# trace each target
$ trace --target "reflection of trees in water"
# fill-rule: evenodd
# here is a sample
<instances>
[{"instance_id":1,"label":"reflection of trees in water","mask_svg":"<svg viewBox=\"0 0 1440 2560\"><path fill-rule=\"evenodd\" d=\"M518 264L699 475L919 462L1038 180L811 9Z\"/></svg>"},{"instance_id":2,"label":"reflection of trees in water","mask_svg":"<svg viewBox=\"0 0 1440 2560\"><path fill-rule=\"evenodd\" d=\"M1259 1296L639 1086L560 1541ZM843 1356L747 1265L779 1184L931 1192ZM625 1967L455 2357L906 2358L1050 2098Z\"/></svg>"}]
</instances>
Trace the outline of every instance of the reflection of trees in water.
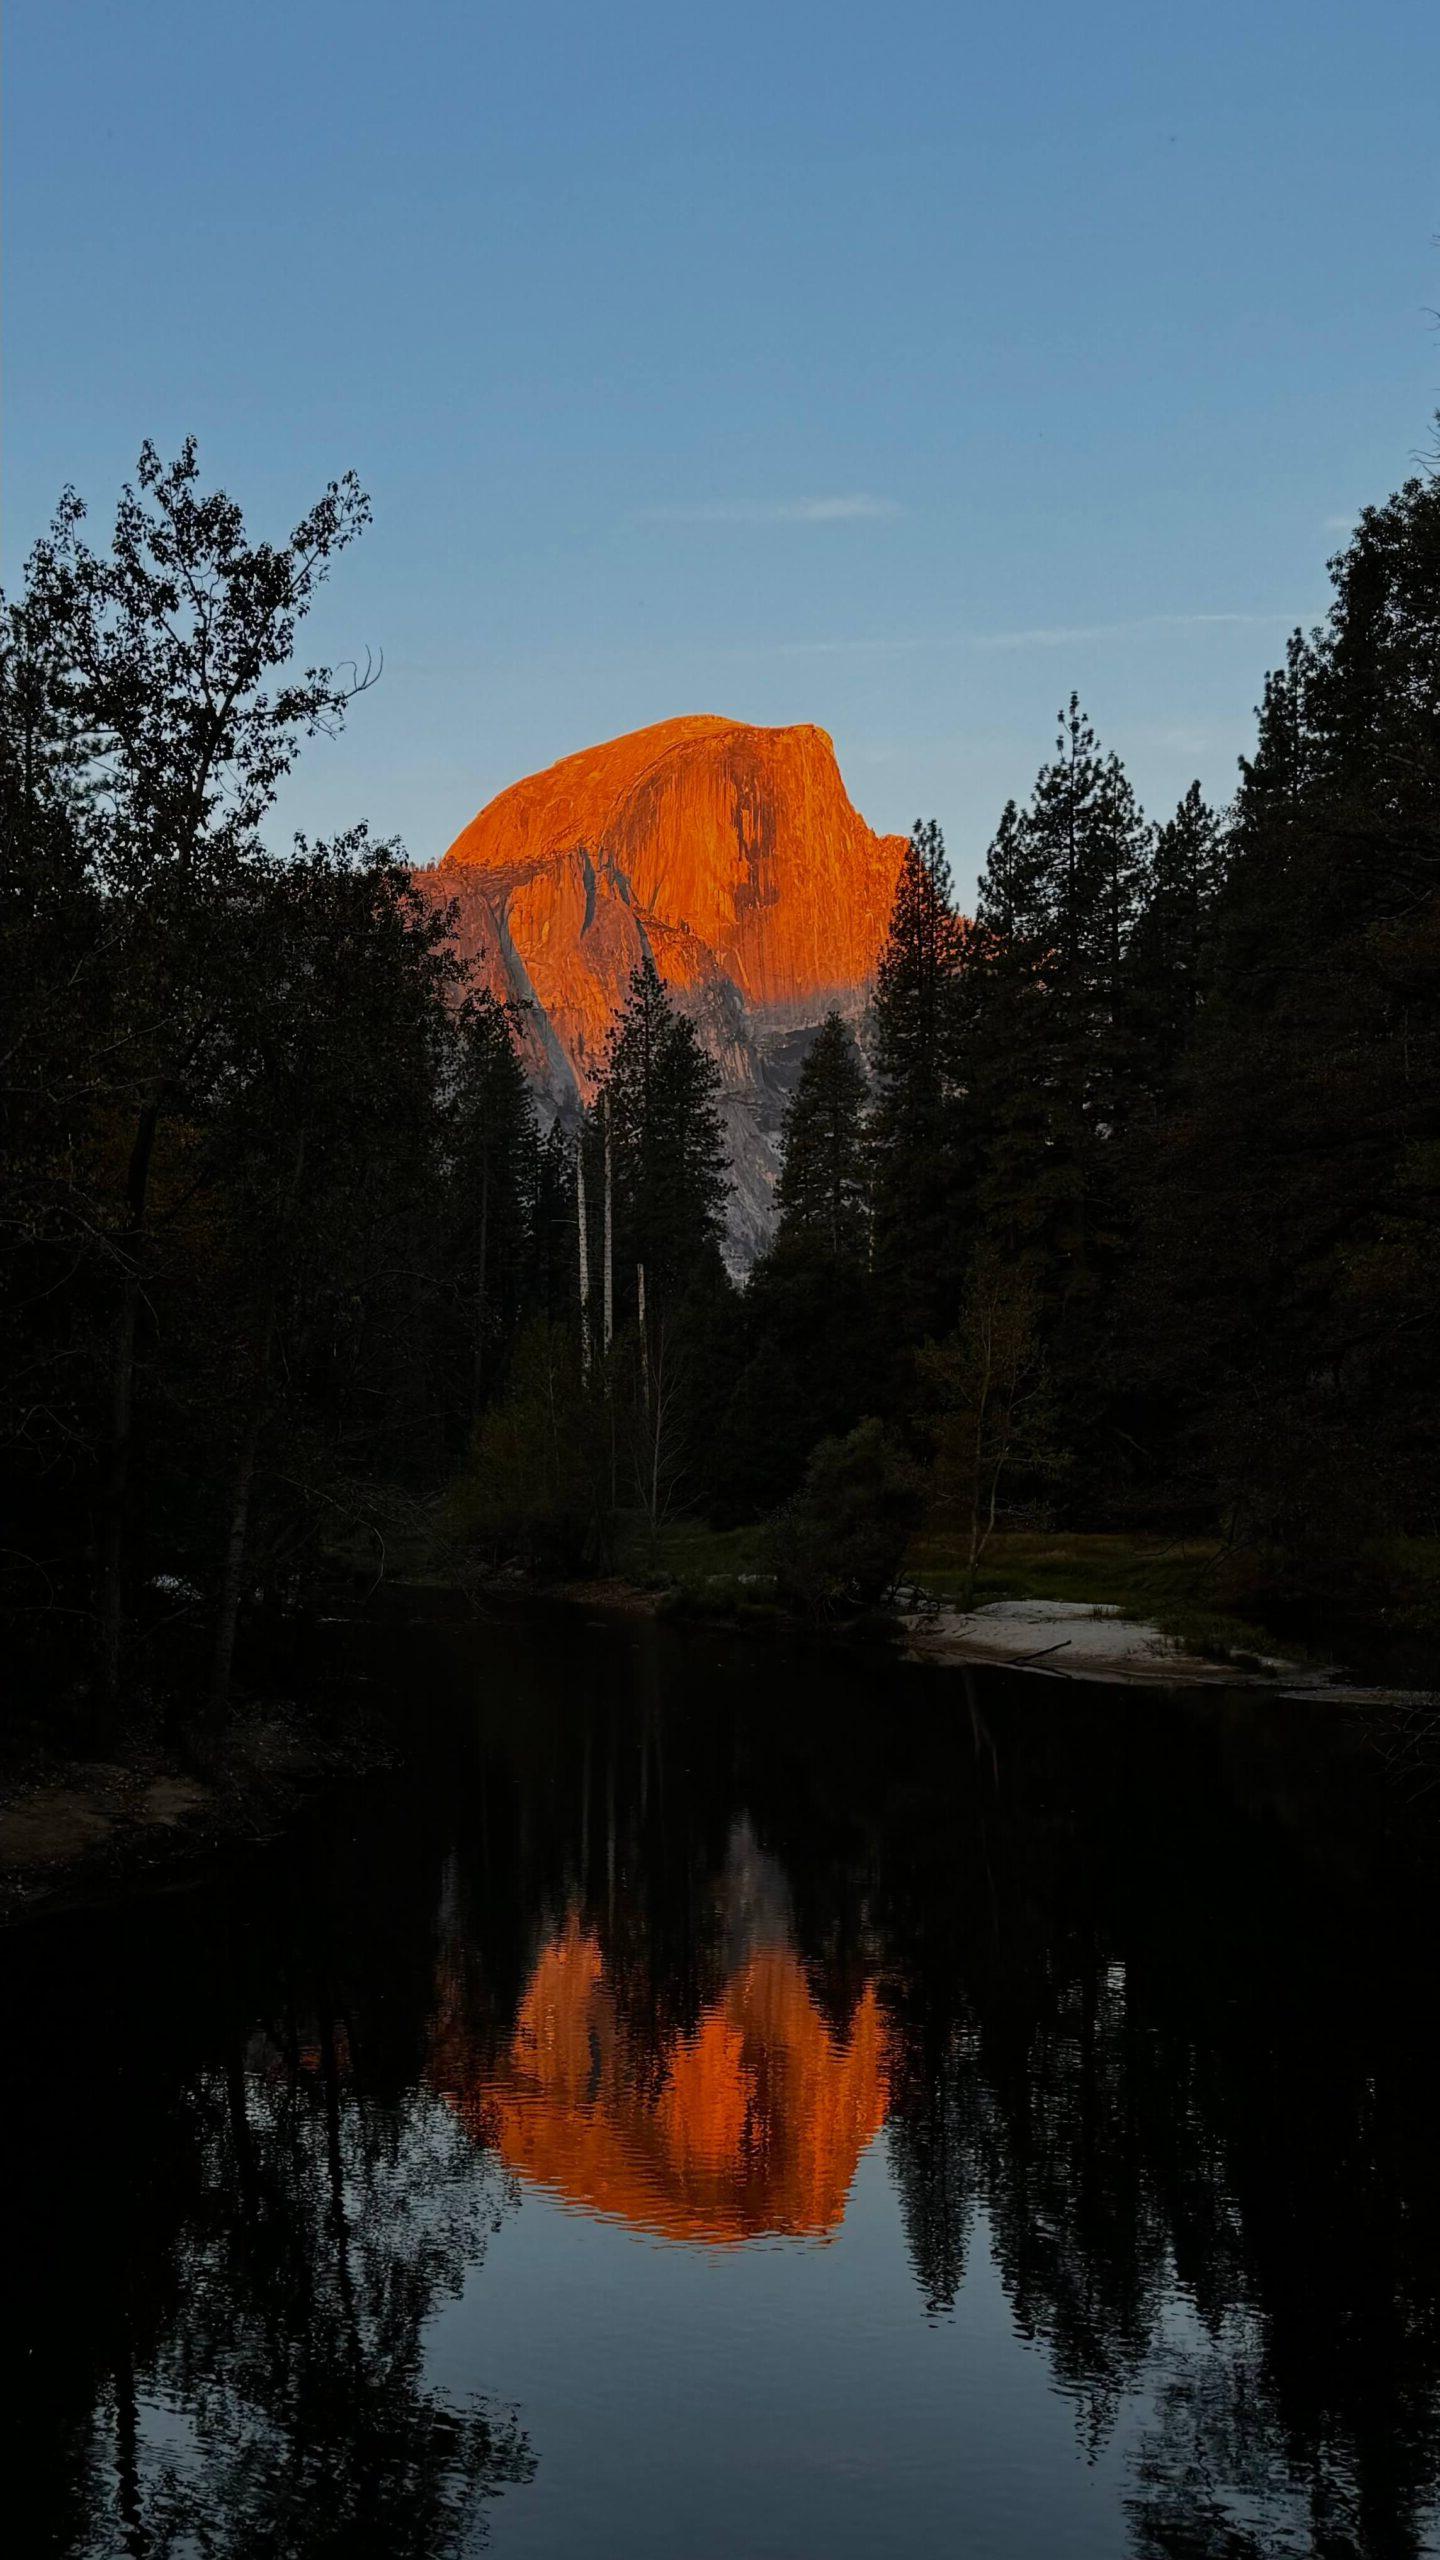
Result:
<instances>
[{"instance_id":1,"label":"reflection of trees in water","mask_svg":"<svg viewBox=\"0 0 1440 2560\"><path fill-rule=\"evenodd\" d=\"M1122 1971L1091 1965L1075 1977L1037 1984L1042 2004L1024 2032L1014 2014L987 2019L962 2014L930 2061L915 2102L903 2086L896 2089L891 2141L916 2277L931 2315L951 2309L963 2278L965 2238L977 2207L985 2210L993 2253L1021 2336L1046 2340L1057 2382L1078 2402L1086 2442L1099 2444L1144 2368L1169 2278L1165 2223L1146 2154L1150 2093L1139 2085L1147 2055L1130 2049Z\"/></svg>"},{"instance_id":2,"label":"reflection of trees in water","mask_svg":"<svg viewBox=\"0 0 1440 2560\"><path fill-rule=\"evenodd\" d=\"M819 2008L843 2038L866 1980L876 1982L888 2020L889 2144L920 2299L935 2320L954 2306L981 2215L1019 2333L1043 2344L1088 2449L1107 2440L1123 2403L1151 2408L1133 2459L1132 2541L1145 2560L1254 2560L1295 2550L1405 2560L1421 2552L1440 2463L1440 2218L1424 2102L1436 2003L1403 1908L1388 1913L1389 1855L1361 1801L1364 1777L1336 1725L1299 1743L1272 1716L1064 1690L1007 1718L956 1715L954 1687L888 1722L886 1675L829 1660L807 1690L743 1655L686 1650L669 1716L654 1678L635 1704L618 1687L582 1719L583 1751L563 1704L498 1749L527 1865L499 1879L467 1859L465 1911L451 1950L498 2050L540 1945L573 1906L595 1933L643 2082L714 1996L733 1950L734 1825L742 1815L789 1883L789 1930ZM530 1923L503 2001L477 1951L514 1928L517 1907Z\"/></svg>"},{"instance_id":3,"label":"reflection of trees in water","mask_svg":"<svg viewBox=\"0 0 1440 2560\"><path fill-rule=\"evenodd\" d=\"M509 2042L540 1952L574 1909L596 1942L636 2092L651 2101L754 1937L789 1936L817 2010L843 2046L868 1983L884 2011L889 2144L920 2301L936 2322L955 2304L982 2221L1019 2331L1041 2344L1092 2448L1128 2409L1130 2546L1141 2560L1418 2560L1440 2471L1440 2198L1427 2105L1437 2008L1421 1930L1372 1844L1300 1785L1301 1757L1261 1727L1068 1689L981 1728L954 1711L954 1688L828 1657L807 1690L764 1655L703 1641L666 1652L656 1631L622 1641L579 1630L572 1655L550 1623L461 1741L327 1864L297 1852L293 1902L251 1918L255 1946L201 1944L182 1962L173 1904L106 1977L92 1933L73 1995L47 1985L54 2047L10 2188L32 2202L13 2262L22 2384L51 2474L67 2466L69 2507L48 2548L102 2553L435 2554L466 2548L485 2489L524 2475L528 2457L512 2421L448 2406L426 2382L421 2331L507 2202L500 2174L440 2098L419 2094L439 2015L481 2073ZM1312 1864L1305 1842L1330 1835L1337 1855Z\"/></svg>"},{"instance_id":4,"label":"reflection of trees in water","mask_svg":"<svg viewBox=\"0 0 1440 2560\"><path fill-rule=\"evenodd\" d=\"M694 2034L734 1963L734 1910L724 1882L735 1866L735 1811L723 1773L707 1763L705 1728L682 1751L642 1680L596 1696L577 1735L571 1697L543 1694L498 1750L484 1756L474 1787L457 1811L457 1847L450 1863L436 1994L443 2038L483 2067L507 2044L538 1963L577 1914L602 1951L606 1984L638 2097L658 2101L674 2046Z\"/></svg>"},{"instance_id":5,"label":"reflection of trees in water","mask_svg":"<svg viewBox=\"0 0 1440 2560\"><path fill-rule=\"evenodd\" d=\"M889 2149L912 2266L927 2314L933 2319L952 2311L964 2281L980 2184L980 2130L975 2073L947 2049L907 2051L897 2038L891 2061Z\"/></svg>"},{"instance_id":6,"label":"reflection of trees in water","mask_svg":"<svg viewBox=\"0 0 1440 2560\"><path fill-rule=\"evenodd\" d=\"M1210 1787L1187 1809L1183 1752L1149 1800L1117 1771L1113 1748L1088 1775L1078 1744L1052 1773L1066 1784L1064 1816L1034 1770L1002 1765L992 1785L955 1792L932 1821L882 1816L873 1906L895 2036L889 2141L916 2281L932 2317L955 2305L975 2217L983 2214L1018 2333L1043 2342L1088 2448L1099 2447L1130 2393L1154 2396L1133 2460L1132 2543L1145 2560L1273 2560L1289 2553L1405 2560L1433 2547L1440 2468L1440 2233L1427 2102L1435 1998L1401 1909L1388 1919L1384 1844L1370 1864L1311 1872L1272 1827L1253 1829Z\"/></svg>"},{"instance_id":7,"label":"reflection of trees in water","mask_svg":"<svg viewBox=\"0 0 1440 2560\"><path fill-rule=\"evenodd\" d=\"M1019 2333L1046 2342L1057 2381L1075 2399L1083 2441L1099 2445L1126 2395L1158 2382L1152 2418L1138 2448L1130 2509L1135 2546L1149 2560L1250 2560L1288 2552L1409 2556L1428 2548L1440 2463L1440 2331L1431 2171L1419 2140L1425 2082L1419 2056L1392 2055L1410 2128L1397 2146L1376 2138L1373 2077L1358 2066L1306 2074L1302 2054L1321 2019L1250 2019L1229 2043L1184 2045L1145 2000L1129 2000L1114 1968L1092 1969L1046 1993L1027 2021L969 2013L923 2073L892 2085L891 2148L918 2285L932 2313L955 2303L971 2219L983 2210Z\"/></svg>"},{"instance_id":8,"label":"reflection of trees in water","mask_svg":"<svg viewBox=\"0 0 1440 2560\"><path fill-rule=\"evenodd\" d=\"M188 2549L263 2556L348 2551L416 2557L472 2548L483 2500L533 2468L513 2417L449 2405L423 2378L422 2326L442 2297L455 2294L506 2204L503 2178L462 2139L447 2110L422 2091L382 2106L351 2087L342 2041L326 2026L311 2045L282 2053L262 2037L228 2071L203 2073L185 2093L191 2188L172 2246L173 2294L163 2327L116 2377L113 2408L117 2489L131 2550L157 2554ZM136 2409L183 2412L182 2425L150 2419Z\"/></svg>"},{"instance_id":9,"label":"reflection of trees in water","mask_svg":"<svg viewBox=\"0 0 1440 2560\"><path fill-rule=\"evenodd\" d=\"M483 2501L534 2468L522 2433L512 2414L450 2404L424 2379L422 2328L440 2300L457 2293L509 2200L503 2174L468 2143L442 2103L420 2090L384 2104L355 2090L342 2037L326 2025L306 2044L279 2048L261 2034L222 2068L200 2072L180 2096L172 2169L185 2179L160 2283L154 2265L123 2334L84 2455L91 2520L80 2550L110 2551L106 2508L118 2509L127 2554L199 2552L283 2560L340 2551L423 2559L476 2547Z\"/></svg>"},{"instance_id":10,"label":"reflection of trees in water","mask_svg":"<svg viewBox=\"0 0 1440 2560\"><path fill-rule=\"evenodd\" d=\"M501 2050L536 1955L572 1907L596 1935L641 2089L653 2090L733 1962L754 1855L784 1870L787 1928L819 2009L843 2041L867 1980L876 1983L888 2020L889 2144L917 2286L932 2319L954 2306L980 2216L1020 2334L1043 2345L1088 2450L1105 2443L1123 2406L1154 2407L1133 2458L1132 2543L1145 2560L1249 2560L1301 2550L1406 2560L1424 2548L1427 2501L1440 2474L1440 2238L1423 2102L1434 2005L1402 1913L1384 1917L1386 1851L1350 1813L1352 1767L1315 1765L1264 1720L1060 1691L1055 1709L986 1725L953 1712L885 1727L874 1672L833 1663L808 1695L776 1696L768 1667L752 1705L736 1658L717 1654L712 1677L694 1649L671 1716L655 1696L608 1695L582 1720L583 1750L563 1709L500 1744L492 1784L510 1808L502 1828L525 1843L523 1872L468 1858L445 1979L490 2056ZM517 1909L529 1925L501 2000L481 1951L514 1935Z\"/></svg>"},{"instance_id":11,"label":"reflection of trees in water","mask_svg":"<svg viewBox=\"0 0 1440 2560\"><path fill-rule=\"evenodd\" d=\"M1419 2549L1412 2533L1386 2516L1375 2539L1360 2526L1352 2484L1327 2450L1305 2461L1276 2424L1257 2324L1235 2317L1200 2345L1170 2348L1151 2420L1132 2463L1135 2488L1127 2504L1138 2560L1339 2560L1362 2552L1403 2553Z\"/></svg>"},{"instance_id":12,"label":"reflection of trees in water","mask_svg":"<svg viewBox=\"0 0 1440 2560\"><path fill-rule=\"evenodd\" d=\"M20 2354L4 2395L30 2482L11 2469L7 2505L46 2520L30 2549L140 2560L313 2560L330 2553L380 2560L435 2560L479 2547L487 2498L534 2468L522 2429L508 2410L450 2400L426 2375L425 2324L460 2288L513 2199L508 2180L419 2081L421 2041L434 1960L438 1857L432 1822L397 1804L378 1873L375 1835L322 1837L276 1880L257 1872L238 1907L160 1903L87 1932L42 1972L15 2032L35 2058L0 2126L29 2209L8 2264Z\"/></svg>"}]
</instances>

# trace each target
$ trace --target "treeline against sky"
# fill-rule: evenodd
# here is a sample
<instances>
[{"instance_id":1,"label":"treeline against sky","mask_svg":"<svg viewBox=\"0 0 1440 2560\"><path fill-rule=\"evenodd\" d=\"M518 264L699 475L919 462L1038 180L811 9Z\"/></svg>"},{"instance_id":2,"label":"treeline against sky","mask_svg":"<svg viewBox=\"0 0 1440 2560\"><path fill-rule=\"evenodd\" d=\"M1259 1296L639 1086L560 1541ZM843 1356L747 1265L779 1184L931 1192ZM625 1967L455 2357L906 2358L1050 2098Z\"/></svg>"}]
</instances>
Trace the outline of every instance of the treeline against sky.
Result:
<instances>
[{"instance_id":1,"label":"treeline against sky","mask_svg":"<svg viewBox=\"0 0 1440 2560\"><path fill-rule=\"evenodd\" d=\"M1072 698L1028 799L1002 812L969 921L958 916L939 830L915 829L869 1017L819 1031L789 1109L774 1243L739 1290L720 1255L727 1180L713 1064L650 968L637 972L581 1130L537 1126L507 1012L471 986L397 850L356 833L276 859L261 836L276 790L307 737L336 728L366 676L296 668L297 629L327 568L368 516L353 479L334 484L284 545L257 542L187 449L168 467L148 448L103 552L68 497L5 621L0 729L3 812L3 1605L12 1660L53 1693L114 1702L178 1636L218 1709L243 1624L303 1601L342 1551L378 1575L406 1521L437 1500L447 1536L491 1561L604 1566L628 1525L775 1518L781 1575L819 1607L867 1596L922 1513L955 1529L973 1566L996 1521L1220 1529L1271 1595L1384 1604L1412 1542L1440 1532L1435 1392L1440 1343L1440 480L1427 473L1366 514L1334 564L1332 612L1270 679L1233 807L1214 812L1195 788L1155 826Z\"/></svg>"},{"instance_id":2,"label":"treeline against sky","mask_svg":"<svg viewBox=\"0 0 1440 2560\"><path fill-rule=\"evenodd\" d=\"M1269 679L1233 806L1217 812L1193 785L1164 824L1151 823L1072 696L1028 799L1001 813L970 920L959 916L938 828L915 829L868 1018L826 1021L805 1060L787 1120L775 1239L737 1296L719 1265L724 1169L712 1071L651 973L638 973L583 1140L586 1325L522 1332L506 1395L479 1433L466 1517L474 1532L542 1551L602 1554L615 1508L736 1522L780 1515L774 1559L796 1594L824 1607L878 1588L920 1516L952 1528L973 1568L996 1521L1217 1532L1233 1552L1232 1598L1370 1619L1408 1606L1440 1518L1440 479L1426 474L1365 515L1333 568L1332 612Z\"/></svg>"},{"instance_id":3,"label":"treeline against sky","mask_svg":"<svg viewBox=\"0 0 1440 2560\"><path fill-rule=\"evenodd\" d=\"M6 623L3 669L4 924L3 1597L12 1663L59 1697L68 1683L104 1703L146 1678L160 1636L219 1706L243 1612L290 1608L314 1589L318 1555L346 1540L381 1573L401 1491L432 1488L458 1458L489 1385L488 1352L514 1329L508 1290L544 1304L542 1166L509 1025L485 996L473 995L396 850L356 833L272 859L259 830L304 739L336 728L362 678L296 668L296 631L326 570L369 514L354 480L334 484L284 545L252 541L234 504L202 490L193 447L168 468L147 448L106 552L89 546L79 503L67 498ZM486 1183L512 1125L525 1162Z\"/></svg>"}]
</instances>

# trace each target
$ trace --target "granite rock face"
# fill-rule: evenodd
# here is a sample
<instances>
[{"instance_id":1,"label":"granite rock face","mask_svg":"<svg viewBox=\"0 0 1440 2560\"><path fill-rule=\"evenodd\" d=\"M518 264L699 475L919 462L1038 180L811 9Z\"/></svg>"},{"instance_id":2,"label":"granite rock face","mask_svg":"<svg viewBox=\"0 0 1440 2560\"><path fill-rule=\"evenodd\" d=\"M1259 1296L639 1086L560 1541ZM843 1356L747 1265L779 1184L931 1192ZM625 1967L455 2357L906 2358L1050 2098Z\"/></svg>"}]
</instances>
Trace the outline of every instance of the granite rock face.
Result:
<instances>
[{"instance_id":1,"label":"granite rock face","mask_svg":"<svg viewBox=\"0 0 1440 2560\"><path fill-rule=\"evenodd\" d=\"M631 971L647 953L692 1018L720 1068L736 1184L729 1245L736 1264L749 1262L769 1231L779 1123L810 1033L832 1005L859 1021L884 939L905 838L875 835L849 802L828 735L813 725L766 729L704 714L671 720L571 756L499 794L463 831L436 868L417 877L429 894L457 901L459 941L497 994L525 1007L527 1064L545 1102L568 1118L590 1097Z\"/></svg>"}]
</instances>

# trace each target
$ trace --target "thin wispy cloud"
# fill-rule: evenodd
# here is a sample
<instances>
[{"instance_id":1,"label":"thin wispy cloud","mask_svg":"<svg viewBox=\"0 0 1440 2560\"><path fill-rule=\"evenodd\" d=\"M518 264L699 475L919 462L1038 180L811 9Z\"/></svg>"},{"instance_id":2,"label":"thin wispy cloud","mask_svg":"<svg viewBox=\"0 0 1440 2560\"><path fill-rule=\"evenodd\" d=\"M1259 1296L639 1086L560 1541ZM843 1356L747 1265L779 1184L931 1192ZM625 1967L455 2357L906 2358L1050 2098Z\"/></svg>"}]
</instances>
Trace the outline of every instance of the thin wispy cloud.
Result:
<instances>
[{"instance_id":1,"label":"thin wispy cloud","mask_svg":"<svg viewBox=\"0 0 1440 2560\"><path fill-rule=\"evenodd\" d=\"M1143 631L1263 626L1287 619L1282 615L1241 611L1204 611L1148 615L1120 621L1077 626L1043 626L996 633L967 635L960 645L997 650L1048 648L1126 637Z\"/></svg>"},{"instance_id":2,"label":"thin wispy cloud","mask_svg":"<svg viewBox=\"0 0 1440 2560\"><path fill-rule=\"evenodd\" d=\"M1061 648L1122 639L1145 632L1218 628L1274 628L1293 619L1283 612L1207 611L1159 614L1103 623L1039 626L989 632L824 639L773 643L774 653L785 656L843 655L850 654L895 655L937 650L968 650L999 653Z\"/></svg>"},{"instance_id":3,"label":"thin wispy cloud","mask_svg":"<svg viewBox=\"0 0 1440 2560\"><path fill-rule=\"evenodd\" d=\"M769 501L747 500L718 500L657 506L639 510L637 521L668 524L757 525L791 524L814 525L894 518L903 511L896 500L862 493Z\"/></svg>"},{"instance_id":4,"label":"thin wispy cloud","mask_svg":"<svg viewBox=\"0 0 1440 2560\"><path fill-rule=\"evenodd\" d=\"M1335 533L1350 533L1354 527L1354 515L1349 513L1332 513L1323 519L1322 530L1328 534Z\"/></svg>"}]
</instances>

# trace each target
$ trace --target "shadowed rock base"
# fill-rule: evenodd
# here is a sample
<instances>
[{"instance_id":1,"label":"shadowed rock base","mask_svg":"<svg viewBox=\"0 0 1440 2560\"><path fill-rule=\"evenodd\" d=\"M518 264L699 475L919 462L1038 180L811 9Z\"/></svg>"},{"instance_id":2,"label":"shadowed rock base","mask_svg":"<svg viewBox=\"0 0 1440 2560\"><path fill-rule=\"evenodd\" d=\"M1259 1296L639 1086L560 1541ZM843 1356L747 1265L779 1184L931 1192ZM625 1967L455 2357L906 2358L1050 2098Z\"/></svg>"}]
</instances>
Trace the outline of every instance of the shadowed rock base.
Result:
<instances>
[{"instance_id":1,"label":"shadowed rock base","mask_svg":"<svg viewBox=\"0 0 1440 2560\"><path fill-rule=\"evenodd\" d=\"M464 830L439 865L416 876L426 894L456 901L458 941L496 995L524 1007L526 1063L543 1102L567 1118L591 1098L614 1016L636 965L647 955L689 1013L722 1074L724 1113L735 1178L729 1241L733 1261L747 1264L769 1233L780 1124L810 1034L833 1004L858 1025L885 936L905 838L874 835L848 800L829 736L812 725L767 730L705 714L665 722L574 755L499 794Z\"/></svg>"}]
</instances>

